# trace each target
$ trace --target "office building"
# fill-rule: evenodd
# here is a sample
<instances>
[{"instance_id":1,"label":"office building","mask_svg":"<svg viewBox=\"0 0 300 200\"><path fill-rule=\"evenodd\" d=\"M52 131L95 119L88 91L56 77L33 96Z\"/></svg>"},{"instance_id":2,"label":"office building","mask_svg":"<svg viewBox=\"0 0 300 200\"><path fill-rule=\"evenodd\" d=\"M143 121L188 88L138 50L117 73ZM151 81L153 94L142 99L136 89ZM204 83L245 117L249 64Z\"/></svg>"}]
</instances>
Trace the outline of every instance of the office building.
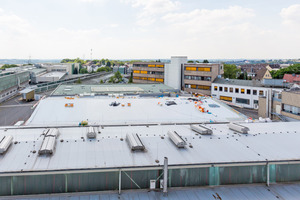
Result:
<instances>
[{"instance_id":1,"label":"office building","mask_svg":"<svg viewBox=\"0 0 300 200\"><path fill-rule=\"evenodd\" d=\"M165 64L160 62L135 62L137 63L133 63L133 83L164 83L164 68Z\"/></svg>"},{"instance_id":2,"label":"office building","mask_svg":"<svg viewBox=\"0 0 300 200\"><path fill-rule=\"evenodd\" d=\"M266 96L269 91L270 93L272 89L264 86L260 81L254 80L246 80L232 79L228 79L216 78L212 84L211 93L212 97L228 102L229 102L235 105L247 108L256 109L258 109L259 105L259 96Z\"/></svg>"}]
</instances>

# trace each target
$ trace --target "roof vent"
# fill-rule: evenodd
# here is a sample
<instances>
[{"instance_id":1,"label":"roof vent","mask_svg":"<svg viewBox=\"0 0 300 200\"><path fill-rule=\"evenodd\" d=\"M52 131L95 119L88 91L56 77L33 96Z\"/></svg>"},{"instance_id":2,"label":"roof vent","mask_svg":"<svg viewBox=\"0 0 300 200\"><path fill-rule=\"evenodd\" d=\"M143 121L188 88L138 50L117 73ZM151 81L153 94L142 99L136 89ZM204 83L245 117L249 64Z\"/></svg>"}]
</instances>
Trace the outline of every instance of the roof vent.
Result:
<instances>
[{"instance_id":1,"label":"roof vent","mask_svg":"<svg viewBox=\"0 0 300 200\"><path fill-rule=\"evenodd\" d=\"M89 128L88 126L87 133L87 138L91 139L96 138L96 133L94 127L90 126Z\"/></svg>"},{"instance_id":2,"label":"roof vent","mask_svg":"<svg viewBox=\"0 0 300 200\"><path fill-rule=\"evenodd\" d=\"M139 134L127 134L126 137L129 147L130 145L131 150L135 151L136 150L144 150L145 148L145 147L142 142L138 135Z\"/></svg>"},{"instance_id":3,"label":"roof vent","mask_svg":"<svg viewBox=\"0 0 300 200\"><path fill-rule=\"evenodd\" d=\"M241 124L233 123L232 122L228 124L229 129L233 130L240 133L247 134L250 129L248 127L240 125Z\"/></svg>"},{"instance_id":4,"label":"roof vent","mask_svg":"<svg viewBox=\"0 0 300 200\"><path fill-rule=\"evenodd\" d=\"M186 143L179 134L175 131L168 131L168 135L175 145L179 148L184 148L186 144Z\"/></svg>"},{"instance_id":5,"label":"roof vent","mask_svg":"<svg viewBox=\"0 0 300 200\"><path fill-rule=\"evenodd\" d=\"M55 148L56 142L56 138L58 137L59 133L58 129L49 129L47 132L47 133L44 138L43 142L40 149L38 153L39 155L48 154L53 154Z\"/></svg>"},{"instance_id":6,"label":"roof vent","mask_svg":"<svg viewBox=\"0 0 300 200\"><path fill-rule=\"evenodd\" d=\"M192 125L190 126L192 130L199 133L203 135L211 135L213 133L212 129L210 129L202 125Z\"/></svg>"},{"instance_id":7,"label":"roof vent","mask_svg":"<svg viewBox=\"0 0 300 200\"><path fill-rule=\"evenodd\" d=\"M5 153L11 144L13 140L13 137L11 136L4 136L0 141L0 154L1 154Z\"/></svg>"}]
</instances>

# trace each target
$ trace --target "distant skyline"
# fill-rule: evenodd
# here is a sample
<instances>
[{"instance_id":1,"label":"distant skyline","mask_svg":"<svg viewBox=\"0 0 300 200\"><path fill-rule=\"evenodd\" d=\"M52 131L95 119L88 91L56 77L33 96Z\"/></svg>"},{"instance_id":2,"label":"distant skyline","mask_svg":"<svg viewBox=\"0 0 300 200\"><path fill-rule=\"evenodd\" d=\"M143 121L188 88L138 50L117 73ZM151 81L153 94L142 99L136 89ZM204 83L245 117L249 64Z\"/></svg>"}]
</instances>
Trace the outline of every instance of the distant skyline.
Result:
<instances>
[{"instance_id":1,"label":"distant skyline","mask_svg":"<svg viewBox=\"0 0 300 200\"><path fill-rule=\"evenodd\" d=\"M75 58L90 59L91 48L93 53L93 58L124 59L135 59L168 58L178 55L186 56L190 59L278 59L300 58L299 48L300 44L300 0L229 0L225 1L221 0L62 0L1 0L0 7L0 59L29 59L52 59Z\"/></svg>"}]
</instances>

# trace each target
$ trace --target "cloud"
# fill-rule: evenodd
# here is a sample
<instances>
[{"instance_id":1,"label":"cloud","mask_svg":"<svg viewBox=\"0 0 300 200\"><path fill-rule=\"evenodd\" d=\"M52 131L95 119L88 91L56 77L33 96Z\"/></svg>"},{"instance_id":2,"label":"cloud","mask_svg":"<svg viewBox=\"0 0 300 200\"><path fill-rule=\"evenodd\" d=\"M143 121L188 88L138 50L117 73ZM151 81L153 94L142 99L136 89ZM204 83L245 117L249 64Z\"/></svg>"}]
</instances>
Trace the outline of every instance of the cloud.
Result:
<instances>
[{"instance_id":1,"label":"cloud","mask_svg":"<svg viewBox=\"0 0 300 200\"><path fill-rule=\"evenodd\" d=\"M106 1L107 0L78 0L79 2L88 3L98 3L98 2L102 3Z\"/></svg>"},{"instance_id":2,"label":"cloud","mask_svg":"<svg viewBox=\"0 0 300 200\"><path fill-rule=\"evenodd\" d=\"M29 34L29 30L30 26L28 22L25 20L21 18L16 15L7 13L2 9L0 7L0 32L5 33L8 35L9 34L12 36L16 36L22 34Z\"/></svg>"},{"instance_id":3,"label":"cloud","mask_svg":"<svg viewBox=\"0 0 300 200\"><path fill-rule=\"evenodd\" d=\"M287 25L296 26L300 27L300 4L295 4L297 5L292 5L286 8L283 8L280 13L280 17L281 16L283 20L283 24Z\"/></svg>"},{"instance_id":4,"label":"cloud","mask_svg":"<svg viewBox=\"0 0 300 200\"><path fill-rule=\"evenodd\" d=\"M163 20L168 23L179 29L183 29L190 33L219 31L235 25L245 23L245 19L246 20L255 16L254 10L248 8L244 8L239 6L232 6L226 9L216 9L212 10L202 9L196 9L192 11L184 13L170 13L162 17Z\"/></svg>"},{"instance_id":5,"label":"cloud","mask_svg":"<svg viewBox=\"0 0 300 200\"><path fill-rule=\"evenodd\" d=\"M123 2L130 3L133 8L140 9L137 16L137 24L141 26L147 26L152 24L156 21L159 16L173 11L178 9L180 4L178 1L168 0L122 0Z\"/></svg>"}]
</instances>

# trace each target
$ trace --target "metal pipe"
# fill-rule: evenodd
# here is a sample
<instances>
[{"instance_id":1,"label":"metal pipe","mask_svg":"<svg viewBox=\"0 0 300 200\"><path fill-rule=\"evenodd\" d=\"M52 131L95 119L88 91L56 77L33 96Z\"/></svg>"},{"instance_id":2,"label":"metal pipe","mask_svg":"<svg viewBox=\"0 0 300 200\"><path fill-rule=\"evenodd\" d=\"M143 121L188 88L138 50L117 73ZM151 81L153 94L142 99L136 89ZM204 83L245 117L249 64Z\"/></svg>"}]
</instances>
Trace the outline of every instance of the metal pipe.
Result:
<instances>
[{"instance_id":1,"label":"metal pipe","mask_svg":"<svg viewBox=\"0 0 300 200\"><path fill-rule=\"evenodd\" d=\"M167 181L168 177L168 158L166 157L164 157L164 169L163 184L163 191L164 195L167 195L167 183L168 179Z\"/></svg>"},{"instance_id":2,"label":"metal pipe","mask_svg":"<svg viewBox=\"0 0 300 200\"><path fill-rule=\"evenodd\" d=\"M121 193L121 168L119 171L119 196Z\"/></svg>"},{"instance_id":3,"label":"metal pipe","mask_svg":"<svg viewBox=\"0 0 300 200\"><path fill-rule=\"evenodd\" d=\"M269 163L267 163L267 186L269 186L270 173L269 170Z\"/></svg>"}]
</instances>

